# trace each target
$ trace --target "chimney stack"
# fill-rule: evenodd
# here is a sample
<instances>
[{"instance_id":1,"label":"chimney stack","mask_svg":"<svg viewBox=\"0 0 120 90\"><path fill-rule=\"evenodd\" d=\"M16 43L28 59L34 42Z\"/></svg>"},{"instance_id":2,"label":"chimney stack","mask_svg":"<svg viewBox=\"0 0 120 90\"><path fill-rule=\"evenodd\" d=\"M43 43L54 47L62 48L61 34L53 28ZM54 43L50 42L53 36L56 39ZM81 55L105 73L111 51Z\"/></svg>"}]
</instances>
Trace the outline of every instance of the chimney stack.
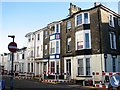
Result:
<instances>
[{"instance_id":1,"label":"chimney stack","mask_svg":"<svg viewBox=\"0 0 120 90\"><path fill-rule=\"evenodd\" d=\"M100 2L96 2L95 1L94 6L97 6L101 4Z\"/></svg>"},{"instance_id":2,"label":"chimney stack","mask_svg":"<svg viewBox=\"0 0 120 90\"><path fill-rule=\"evenodd\" d=\"M69 14L70 16L77 12L81 10L81 8L76 6L77 5L72 5L74 4L70 3Z\"/></svg>"}]
</instances>

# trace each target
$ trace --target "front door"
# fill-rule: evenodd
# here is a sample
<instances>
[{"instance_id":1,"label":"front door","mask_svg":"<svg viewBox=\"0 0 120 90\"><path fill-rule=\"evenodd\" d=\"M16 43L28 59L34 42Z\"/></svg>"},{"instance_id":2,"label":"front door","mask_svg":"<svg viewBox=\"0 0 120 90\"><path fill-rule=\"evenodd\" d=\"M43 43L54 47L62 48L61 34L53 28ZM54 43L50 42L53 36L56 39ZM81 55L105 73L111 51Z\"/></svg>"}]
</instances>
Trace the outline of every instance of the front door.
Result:
<instances>
[{"instance_id":1,"label":"front door","mask_svg":"<svg viewBox=\"0 0 120 90\"><path fill-rule=\"evenodd\" d=\"M43 65L43 72L46 72L47 70L47 62L44 62Z\"/></svg>"},{"instance_id":2,"label":"front door","mask_svg":"<svg viewBox=\"0 0 120 90\"><path fill-rule=\"evenodd\" d=\"M66 73L67 75L71 76L71 60L69 59L67 60L66 61Z\"/></svg>"}]
</instances>

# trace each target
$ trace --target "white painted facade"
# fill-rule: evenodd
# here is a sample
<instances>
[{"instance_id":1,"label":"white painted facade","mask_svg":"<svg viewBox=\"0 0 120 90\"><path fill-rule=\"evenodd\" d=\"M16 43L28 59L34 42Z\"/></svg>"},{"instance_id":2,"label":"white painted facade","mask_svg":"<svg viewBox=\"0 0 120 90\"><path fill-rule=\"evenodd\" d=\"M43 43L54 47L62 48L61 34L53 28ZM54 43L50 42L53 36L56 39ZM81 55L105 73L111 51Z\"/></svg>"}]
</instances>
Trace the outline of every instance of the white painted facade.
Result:
<instances>
[{"instance_id":1,"label":"white painted facade","mask_svg":"<svg viewBox=\"0 0 120 90\"><path fill-rule=\"evenodd\" d=\"M7 70L7 64L8 66L7 57L8 59L7 55L1 54L0 57L0 65L3 66L4 66L4 70Z\"/></svg>"},{"instance_id":2,"label":"white painted facade","mask_svg":"<svg viewBox=\"0 0 120 90\"><path fill-rule=\"evenodd\" d=\"M43 59L43 30L42 29L35 32L35 60L36 58L35 63L35 75L42 75L43 73L42 74L43 70L43 63L47 61L45 60L40 60L38 59Z\"/></svg>"},{"instance_id":3,"label":"white painted facade","mask_svg":"<svg viewBox=\"0 0 120 90\"><path fill-rule=\"evenodd\" d=\"M66 66L67 65L66 62L67 60L71 60L71 67L70 65L71 69L71 79L79 80L92 79L92 72L99 72L101 75L102 71L105 71L105 61L104 54L95 54L93 55L81 55L73 57L65 57L64 60L64 73L67 73ZM116 58L114 56L110 55L108 55L107 59L105 60L107 60L106 64L107 68L107 72L113 72L113 65L112 58ZM83 59L83 66L84 70L83 68L84 74L82 75L78 75L78 67L77 69L78 65L78 59ZM117 70L114 72L120 72L120 56L116 56L118 57L115 59L115 66L116 66L115 70ZM86 63L85 59L87 58L90 58L90 75L86 75ZM101 78L101 76L95 78L96 80L100 80ZM66 80L66 76L65 74L65 78Z\"/></svg>"},{"instance_id":4,"label":"white painted facade","mask_svg":"<svg viewBox=\"0 0 120 90\"><path fill-rule=\"evenodd\" d=\"M34 56L35 52L34 54L35 49L35 45L34 47L35 43L34 39L35 41L35 36L33 32L29 33L26 35L27 40L28 38L27 45L27 59L26 64L27 62L26 68L27 72L31 72L35 73L35 59L34 61L35 55Z\"/></svg>"},{"instance_id":5,"label":"white painted facade","mask_svg":"<svg viewBox=\"0 0 120 90\"><path fill-rule=\"evenodd\" d=\"M43 30L38 30L40 31L36 31L35 34L36 38L35 36L35 58L43 58Z\"/></svg>"},{"instance_id":6,"label":"white painted facade","mask_svg":"<svg viewBox=\"0 0 120 90\"><path fill-rule=\"evenodd\" d=\"M26 62L27 60L26 56L27 58L26 54L27 55L26 49L20 49L22 50L18 50L15 54L14 52L14 71L23 72L27 72L26 68L27 64Z\"/></svg>"}]
</instances>

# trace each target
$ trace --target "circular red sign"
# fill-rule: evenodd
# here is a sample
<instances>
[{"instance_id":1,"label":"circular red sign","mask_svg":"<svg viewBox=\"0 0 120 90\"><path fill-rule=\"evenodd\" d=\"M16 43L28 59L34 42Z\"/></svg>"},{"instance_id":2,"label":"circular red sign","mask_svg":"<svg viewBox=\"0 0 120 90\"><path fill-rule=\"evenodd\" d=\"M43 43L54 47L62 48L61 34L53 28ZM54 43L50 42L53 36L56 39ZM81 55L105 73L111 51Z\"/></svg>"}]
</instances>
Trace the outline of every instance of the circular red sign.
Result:
<instances>
[{"instance_id":1,"label":"circular red sign","mask_svg":"<svg viewBox=\"0 0 120 90\"><path fill-rule=\"evenodd\" d=\"M11 52L16 52L17 48L17 44L14 42L10 42L8 46L8 50Z\"/></svg>"}]
</instances>

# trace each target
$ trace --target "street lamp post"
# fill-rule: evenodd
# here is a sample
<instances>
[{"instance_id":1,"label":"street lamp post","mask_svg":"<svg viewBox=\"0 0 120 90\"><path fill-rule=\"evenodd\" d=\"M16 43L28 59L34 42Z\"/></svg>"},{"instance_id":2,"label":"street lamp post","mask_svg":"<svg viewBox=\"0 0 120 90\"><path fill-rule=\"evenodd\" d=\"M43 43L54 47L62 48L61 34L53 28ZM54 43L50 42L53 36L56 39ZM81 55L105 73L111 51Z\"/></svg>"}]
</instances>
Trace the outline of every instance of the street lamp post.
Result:
<instances>
[{"instance_id":1,"label":"street lamp post","mask_svg":"<svg viewBox=\"0 0 120 90\"><path fill-rule=\"evenodd\" d=\"M13 74L14 76L13 71L13 66L14 56L14 52L12 52L11 65L11 71L10 84L10 90L13 90ZM13 35L8 35L9 38L10 36L13 40L14 43L14 40L15 36Z\"/></svg>"}]
</instances>

